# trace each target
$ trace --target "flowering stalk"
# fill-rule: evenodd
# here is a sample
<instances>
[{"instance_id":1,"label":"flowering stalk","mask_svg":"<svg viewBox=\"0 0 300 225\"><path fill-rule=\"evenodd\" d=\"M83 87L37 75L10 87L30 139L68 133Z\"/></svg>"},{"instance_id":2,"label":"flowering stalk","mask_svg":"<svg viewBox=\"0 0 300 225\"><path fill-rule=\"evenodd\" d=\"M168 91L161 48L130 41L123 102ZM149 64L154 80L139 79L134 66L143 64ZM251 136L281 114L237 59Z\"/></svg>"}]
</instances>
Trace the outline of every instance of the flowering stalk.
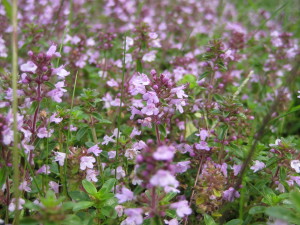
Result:
<instances>
[{"instance_id":1,"label":"flowering stalk","mask_svg":"<svg viewBox=\"0 0 300 225\"><path fill-rule=\"evenodd\" d=\"M19 170L19 164L18 141L18 132L17 115L18 107L17 86L18 64L18 55L17 48L18 50L17 31L18 26L17 23L17 13L18 7L17 0L13 0L12 3L12 24L13 28L12 39L12 79L13 99L13 103L12 107L13 113L13 136L14 140L13 147L13 171L14 187L14 191L15 203L18 207L19 203L19 181L20 177ZM21 211L17 210L15 215L13 224L19 224L19 220L20 212Z\"/></svg>"},{"instance_id":2,"label":"flowering stalk","mask_svg":"<svg viewBox=\"0 0 300 225\"><path fill-rule=\"evenodd\" d=\"M122 77L121 94L119 108L119 112L118 116L117 127L118 128L116 140L116 161L118 161L119 157L119 148L118 150L119 142L120 130L121 114L121 110L124 94L124 89L125 71L125 62L126 44L126 33L124 36L123 57L122 67ZM115 170L115 179L117 175L117 170ZM124 156L123 154L123 158L125 158Z\"/></svg>"}]
</instances>

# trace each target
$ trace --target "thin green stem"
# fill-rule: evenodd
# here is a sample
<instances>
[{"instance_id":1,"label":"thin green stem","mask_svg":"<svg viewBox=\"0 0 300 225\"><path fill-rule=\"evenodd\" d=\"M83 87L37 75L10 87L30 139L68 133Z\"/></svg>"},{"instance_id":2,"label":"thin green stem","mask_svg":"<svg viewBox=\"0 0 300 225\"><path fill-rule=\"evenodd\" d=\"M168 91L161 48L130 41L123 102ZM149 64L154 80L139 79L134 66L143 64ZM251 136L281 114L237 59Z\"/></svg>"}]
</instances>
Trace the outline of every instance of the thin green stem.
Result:
<instances>
[{"instance_id":1,"label":"thin green stem","mask_svg":"<svg viewBox=\"0 0 300 225\"><path fill-rule=\"evenodd\" d=\"M123 56L123 60L122 77L121 94L119 109L119 111L117 121L117 128L118 130L116 139L116 160L118 163L119 157L119 141L120 131L121 115L121 111L124 95L124 88L125 72L126 68L125 67L125 62L126 44L126 33L124 36L124 41ZM116 169L115 170L115 179L117 175ZM123 154L123 158L124 160L124 156Z\"/></svg>"},{"instance_id":2,"label":"thin green stem","mask_svg":"<svg viewBox=\"0 0 300 225\"><path fill-rule=\"evenodd\" d=\"M13 116L13 132L14 136L13 151L13 178L14 184L13 182L14 195L15 199L16 209L18 209L19 201L19 182L20 177L19 170L19 159L18 136L18 125L17 120L18 104L17 87L18 65L18 55L17 48L18 50L18 45L17 38L18 40L17 27L18 29L17 18L18 2L17 0L13 0L12 3L12 25L13 29L12 36L12 78L13 100L12 106ZM13 224L19 224L20 212L19 210L16 210L15 213Z\"/></svg>"}]
</instances>

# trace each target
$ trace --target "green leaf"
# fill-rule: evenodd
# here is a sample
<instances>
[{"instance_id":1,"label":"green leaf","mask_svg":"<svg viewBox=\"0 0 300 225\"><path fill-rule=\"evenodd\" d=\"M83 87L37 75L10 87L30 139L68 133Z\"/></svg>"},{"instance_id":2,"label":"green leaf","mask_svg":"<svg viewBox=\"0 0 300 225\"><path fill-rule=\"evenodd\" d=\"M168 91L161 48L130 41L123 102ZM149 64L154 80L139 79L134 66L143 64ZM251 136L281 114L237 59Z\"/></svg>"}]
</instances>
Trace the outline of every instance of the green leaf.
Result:
<instances>
[{"instance_id":1,"label":"green leaf","mask_svg":"<svg viewBox=\"0 0 300 225\"><path fill-rule=\"evenodd\" d=\"M198 80L202 80L203 78L207 77L207 76L210 72L207 71L205 72L204 73L200 75Z\"/></svg>"},{"instance_id":2,"label":"green leaf","mask_svg":"<svg viewBox=\"0 0 300 225\"><path fill-rule=\"evenodd\" d=\"M263 213L265 212L266 208L265 206L256 206L252 207L249 211L249 214L252 215Z\"/></svg>"},{"instance_id":3,"label":"green leaf","mask_svg":"<svg viewBox=\"0 0 300 225\"><path fill-rule=\"evenodd\" d=\"M88 127L83 127L79 129L76 135L76 140L79 141L82 139L82 138L86 133L89 129Z\"/></svg>"},{"instance_id":4,"label":"green leaf","mask_svg":"<svg viewBox=\"0 0 300 225\"><path fill-rule=\"evenodd\" d=\"M161 201L165 204L168 204L170 200L174 198L177 194L176 192L170 192L168 193L167 194Z\"/></svg>"},{"instance_id":5,"label":"green leaf","mask_svg":"<svg viewBox=\"0 0 300 225\"><path fill-rule=\"evenodd\" d=\"M230 222L225 223L225 225L242 225L243 224L243 220L238 219L234 219L232 220L228 221Z\"/></svg>"},{"instance_id":6,"label":"green leaf","mask_svg":"<svg viewBox=\"0 0 300 225\"><path fill-rule=\"evenodd\" d=\"M3 0L2 3L5 9L6 15L9 20L12 21L12 7L10 3L6 0Z\"/></svg>"},{"instance_id":7,"label":"green leaf","mask_svg":"<svg viewBox=\"0 0 300 225\"><path fill-rule=\"evenodd\" d=\"M180 84L184 84L189 83L189 88L193 88L197 86L197 80L195 76L191 74L186 74L182 79L178 81L179 86Z\"/></svg>"},{"instance_id":8,"label":"green leaf","mask_svg":"<svg viewBox=\"0 0 300 225\"><path fill-rule=\"evenodd\" d=\"M84 188L89 194L93 195L97 194L97 190L93 183L89 182L91 181L84 180L83 179L82 184Z\"/></svg>"},{"instance_id":9,"label":"green leaf","mask_svg":"<svg viewBox=\"0 0 300 225\"><path fill-rule=\"evenodd\" d=\"M274 207L267 208L265 212L268 216L280 219L293 223L300 224L297 222L300 222L300 218L298 219L294 214L291 209L286 208L278 206L274 206Z\"/></svg>"},{"instance_id":10,"label":"green leaf","mask_svg":"<svg viewBox=\"0 0 300 225\"><path fill-rule=\"evenodd\" d=\"M244 222L240 219L235 219L231 220L224 225L242 225L243 223Z\"/></svg>"},{"instance_id":11,"label":"green leaf","mask_svg":"<svg viewBox=\"0 0 300 225\"><path fill-rule=\"evenodd\" d=\"M117 214L116 210L112 207L108 206L104 206L101 210L100 212L102 212L100 213L107 217L111 218L115 219L113 218L117 218Z\"/></svg>"},{"instance_id":12,"label":"green leaf","mask_svg":"<svg viewBox=\"0 0 300 225\"><path fill-rule=\"evenodd\" d=\"M204 214L204 219L205 225L217 225L213 218L209 215L208 214Z\"/></svg>"},{"instance_id":13,"label":"green leaf","mask_svg":"<svg viewBox=\"0 0 300 225\"><path fill-rule=\"evenodd\" d=\"M74 212L84 209L86 209L94 205L94 203L90 201L83 201L76 203L74 207L73 206L73 211L76 211Z\"/></svg>"},{"instance_id":14,"label":"green leaf","mask_svg":"<svg viewBox=\"0 0 300 225\"><path fill-rule=\"evenodd\" d=\"M39 225L40 223L40 222L32 218L25 218L20 221L20 225Z\"/></svg>"},{"instance_id":15,"label":"green leaf","mask_svg":"<svg viewBox=\"0 0 300 225\"><path fill-rule=\"evenodd\" d=\"M79 201L89 201L90 199L89 197L85 192L81 191L71 191L70 190L69 195L72 199L72 200Z\"/></svg>"},{"instance_id":16,"label":"green leaf","mask_svg":"<svg viewBox=\"0 0 300 225\"><path fill-rule=\"evenodd\" d=\"M290 198L298 212L299 214L300 210L300 195L299 191L294 191L290 193Z\"/></svg>"},{"instance_id":17,"label":"green leaf","mask_svg":"<svg viewBox=\"0 0 300 225\"><path fill-rule=\"evenodd\" d=\"M44 84L51 88L55 89L56 88L55 85L50 82L46 81L45 83L44 81Z\"/></svg>"},{"instance_id":18,"label":"green leaf","mask_svg":"<svg viewBox=\"0 0 300 225\"><path fill-rule=\"evenodd\" d=\"M136 64L136 70L141 73L143 72L143 67L142 63L140 59L137 59Z\"/></svg>"},{"instance_id":19,"label":"green leaf","mask_svg":"<svg viewBox=\"0 0 300 225\"><path fill-rule=\"evenodd\" d=\"M110 178L110 179L106 181L103 185L100 190L102 190L106 189L106 192L110 192L114 186L117 180L114 178Z\"/></svg>"}]
</instances>

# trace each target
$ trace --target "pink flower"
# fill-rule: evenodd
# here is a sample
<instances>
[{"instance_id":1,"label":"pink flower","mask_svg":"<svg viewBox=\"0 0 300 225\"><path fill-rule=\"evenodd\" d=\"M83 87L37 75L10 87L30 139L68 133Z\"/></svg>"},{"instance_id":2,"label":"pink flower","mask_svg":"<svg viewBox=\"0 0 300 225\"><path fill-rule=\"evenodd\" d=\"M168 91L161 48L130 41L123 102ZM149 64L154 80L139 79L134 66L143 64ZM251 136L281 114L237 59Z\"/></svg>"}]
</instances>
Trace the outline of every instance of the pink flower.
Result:
<instances>
[{"instance_id":1,"label":"pink flower","mask_svg":"<svg viewBox=\"0 0 300 225\"><path fill-rule=\"evenodd\" d=\"M118 217L121 217L123 215L124 207L122 205L118 205L114 207L116 208L115 209L118 215Z\"/></svg>"},{"instance_id":2,"label":"pink flower","mask_svg":"<svg viewBox=\"0 0 300 225\"><path fill-rule=\"evenodd\" d=\"M142 217L143 210L140 208L127 208L129 209L125 209L124 212L128 217L120 224L122 225L139 225L143 223L143 215Z\"/></svg>"},{"instance_id":3,"label":"pink flower","mask_svg":"<svg viewBox=\"0 0 300 225\"><path fill-rule=\"evenodd\" d=\"M91 147L87 150L88 153L92 153L96 156L100 156L99 155L102 151L99 147L97 143L96 145L95 145Z\"/></svg>"},{"instance_id":4,"label":"pink flower","mask_svg":"<svg viewBox=\"0 0 300 225\"><path fill-rule=\"evenodd\" d=\"M257 160L255 160L255 164L251 167L250 166L251 171L252 169L254 173L266 167L264 163Z\"/></svg>"},{"instance_id":5,"label":"pink flower","mask_svg":"<svg viewBox=\"0 0 300 225\"><path fill-rule=\"evenodd\" d=\"M59 193L59 184L53 181L51 181L49 182L49 186L55 193Z\"/></svg>"},{"instance_id":6,"label":"pink flower","mask_svg":"<svg viewBox=\"0 0 300 225\"><path fill-rule=\"evenodd\" d=\"M184 111L182 106L185 106L186 104L185 100L181 99L173 99L169 102L174 105L175 105L176 109L181 113L185 112Z\"/></svg>"},{"instance_id":7,"label":"pink flower","mask_svg":"<svg viewBox=\"0 0 300 225\"><path fill-rule=\"evenodd\" d=\"M40 128L39 127L37 134L38 137L41 138L47 138L51 137L51 136L54 131L53 129L50 129L48 132L47 129L44 127Z\"/></svg>"},{"instance_id":8,"label":"pink flower","mask_svg":"<svg viewBox=\"0 0 300 225\"><path fill-rule=\"evenodd\" d=\"M91 169L95 166L92 164L96 162L96 159L94 157L90 156L83 156L82 158L81 156L80 163L80 169L82 170L86 170L87 168Z\"/></svg>"},{"instance_id":9,"label":"pink flower","mask_svg":"<svg viewBox=\"0 0 300 225\"><path fill-rule=\"evenodd\" d=\"M229 189L223 192L223 199L227 200L225 201L229 201L231 202L235 200L233 199L240 197L240 195L238 191L237 191L232 187L229 188Z\"/></svg>"},{"instance_id":10,"label":"pink flower","mask_svg":"<svg viewBox=\"0 0 300 225\"><path fill-rule=\"evenodd\" d=\"M238 165L233 165L234 176L237 176L239 173L242 167L242 164Z\"/></svg>"},{"instance_id":11,"label":"pink flower","mask_svg":"<svg viewBox=\"0 0 300 225\"><path fill-rule=\"evenodd\" d=\"M183 173L187 171L190 167L190 163L192 162L189 161L184 161L180 162L179 161L176 165L175 163L176 168L175 166L175 172L178 173Z\"/></svg>"},{"instance_id":12,"label":"pink flower","mask_svg":"<svg viewBox=\"0 0 300 225\"><path fill-rule=\"evenodd\" d=\"M56 84L55 85L56 89L54 89L48 92L47 95L48 96L52 98L52 100L59 103L62 102L63 93L67 91L67 90L62 87L66 87L64 85L64 81L61 81Z\"/></svg>"},{"instance_id":13,"label":"pink flower","mask_svg":"<svg viewBox=\"0 0 300 225\"><path fill-rule=\"evenodd\" d=\"M154 49L153 51L149 51L151 52L145 54L142 58L143 61L150 62L154 61L156 57L156 52Z\"/></svg>"},{"instance_id":14,"label":"pink flower","mask_svg":"<svg viewBox=\"0 0 300 225\"><path fill-rule=\"evenodd\" d=\"M204 141L200 141L200 143L198 143L195 145L196 149L200 150L204 150L208 151L211 149L207 146L209 145Z\"/></svg>"},{"instance_id":15,"label":"pink flower","mask_svg":"<svg viewBox=\"0 0 300 225\"><path fill-rule=\"evenodd\" d=\"M159 160L172 160L175 154L175 150L176 151L174 147L172 146L161 146L154 152L153 157L154 159Z\"/></svg>"},{"instance_id":16,"label":"pink flower","mask_svg":"<svg viewBox=\"0 0 300 225\"><path fill-rule=\"evenodd\" d=\"M38 171L37 169L37 174L50 174L51 173L50 168L51 167L47 165L43 165Z\"/></svg>"},{"instance_id":17,"label":"pink flower","mask_svg":"<svg viewBox=\"0 0 300 225\"><path fill-rule=\"evenodd\" d=\"M62 79L69 75L71 73L65 70L63 65L59 67L53 70L52 74L56 74L57 75Z\"/></svg>"},{"instance_id":18,"label":"pink flower","mask_svg":"<svg viewBox=\"0 0 300 225\"><path fill-rule=\"evenodd\" d=\"M140 135L141 134L141 130L140 132L136 127L134 127L130 135L130 138L132 138L137 135ZM130 119L131 119L131 118L130 117Z\"/></svg>"},{"instance_id":19,"label":"pink flower","mask_svg":"<svg viewBox=\"0 0 300 225\"><path fill-rule=\"evenodd\" d=\"M192 212L191 208L189 207L188 202L187 200L181 200L183 201L176 202L171 204L169 208L176 209L176 212L177 216L182 218L183 217L186 215L190 215Z\"/></svg>"},{"instance_id":20,"label":"pink flower","mask_svg":"<svg viewBox=\"0 0 300 225\"><path fill-rule=\"evenodd\" d=\"M159 100L155 92L151 91L146 92L143 96L143 99L148 102L147 103L147 104L156 103L160 102L159 101Z\"/></svg>"},{"instance_id":21,"label":"pink flower","mask_svg":"<svg viewBox=\"0 0 300 225\"><path fill-rule=\"evenodd\" d=\"M146 104L148 105L144 107L141 111L142 113L147 115L149 116L153 115L157 115L159 112L158 108L156 108L155 104L151 103L150 104Z\"/></svg>"},{"instance_id":22,"label":"pink flower","mask_svg":"<svg viewBox=\"0 0 300 225\"><path fill-rule=\"evenodd\" d=\"M178 220L176 219L171 219L170 221L166 220L164 220L165 224L172 225L179 225Z\"/></svg>"},{"instance_id":23,"label":"pink flower","mask_svg":"<svg viewBox=\"0 0 300 225\"><path fill-rule=\"evenodd\" d=\"M125 172L121 166L118 166L116 172L116 177L118 180L124 177L125 177L126 173L125 175ZM111 172L112 176L113 175L115 174L115 170L114 168Z\"/></svg>"},{"instance_id":24,"label":"pink flower","mask_svg":"<svg viewBox=\"0 0 300 225\"><path fill-rule=\"evenodd\" d=\"M202 129L201 130L198 135L197 133L196 136L200 136L201 141L205 141L206 138L210 136L209 135L207 131L208 130Z\"/></svg>"},{"instance_id":25,"label":"pink flower","mask_svg":"<svg viewBox=\"0 0 300 225\"><path fill-rule=\"evenodd\" d=\"M115 195L118 200L118 204L119 202L120 204L126 202L126 201L130 201L134 199L134 195L132 191L131 191L127 188L123 186L121 190L121 193L118 193Z\"/></svg>"},{"instance_id":26,"label":"pink flower","mask_svg":"<svg viewBox=\"0 0 300 225\"><path fill-rule=\"evenodd\" d=\"M108 158L111 159L115 158L116 156L116 151L109 151L108 154Z\"/></svg>"},{"instance_id":27,"label":"pink flower","mask_svg":"<svg viewBox=\"0 0 300 225\"><path fill-rule=\"evenodd\" d=\"M16 200L14 197L8 207L8 209L11 213L12 212L16 210L16 208L19 210L23 209L23 205L25 204L25 200L21 198L19 198L18 205L18 207L16 207L15 203L16 201Z\"/></svg>"},{"instance_id":28,"label":"pink flower","mask_svg":"<svg viewBox=\"0 0 300 225\"><path fill-rule=\"evenodd\" d=\"M136 86L143 85L143 86L151 84L150 83L150 81L147 75L142 73L143 74L139 73L137 74L139 75L135 75L131 80L131 83Z\"/></svg>"},{"instance_id":29,"label":"pink flower","mask_svg":"<svg viewBox=\"0 0 300 225\"><path fill-rule=\"evenodd\" d=\"M24 181L21 183L20 182L19 189L19 190L29 192L31 191L31 189L27 181L26 180Z\"/></svg>"},{"instance_id":30,"label":"pink flower","mask_svg":"<svg viewBox=\"0 0 300 225\"><path fill-rule=\"evenodd\" d=\"M171 171L163 170L158 170L154 176L150 179L150 184L152 184L154 186L165 187L169 186L178 187L179 183L176 179L170 172Z\"/></svg>"},{"instance_id":31,"label":"pink flower","mask_svg":"<svg viewBox=\"0 0 300 225\"><path fill-rule=\"evenodd\" d=\"M131 114L130 119L132 120L133 119L135 115L143 115L141 111L137 109L133 106L131 106Z\"/></svg>"},{"instance_id":32,"label":"pink flower","mask_svg":"<svg viewBox=\"0 0 300 225\"><path fill-rule=\"evenodd\" d=\"M97 177L99 173L98 171L91 169L87 169L86 172L86 180L96 182L98 181Z\"/></svg>"},{"instance_id":33,"label":"pink flower","mask_svg":"<svg viewBox=\"0 0 300 225\"><path fill-rule=\"evenodd\" d=\"M50 122L54 122L54 123L58 124L64 119L60 117L56 117L57 115L57 113L54 113L50 118Z\"/></svg>"},{"instance_id":34,"label":"pink flower","mask_svg":"<svg viewBox=\"0 0 300 225\"><path fill-rule=\"evenodd\" d=\"M174 88L171 89L171 93L175 93L179 99L183 99L185 97L189 97L184 93L183 89L184 91L185 87L186 86L182 85L181 86Z\"/></svg>"},{"instance_id":35,"label":"pink flower","mask_svg":"<svg viewBox=\"0 0 300 225\"><path fill-rule=\"evenodd\" d=\"M28 61L27 63L21 65L20 69L22 70L20 71L26 72L30 72L35 73L37 69L37 67L32 61Z\"/></svg>"},{"instance_id":36,"label":"pink flower","mask_svg":"<svg viewBox=\"0 0 300 225\"><path fill-rule=\"evenodd\" d=\"M61 57L60 53L58 52L56 52L57 46L55 45L51 45L49 49L46 54L47 56L51 57L55 56L56 57Z\"/></svg>"},{"instance_id":37,"label":"pink flower","mask_svg":"<svg viewBox=\"0 0 300 225\"><path fill-rule=\"evenodd\" d=\"M292 160L290 163L291 168L292 168L298 173L300 173L300 160Z\"/></svg>"},{"instance_id":38,"label":"pink flower","mask_svg":"<svg viewBox=\"0 0 300 225\"><path fill-rule=\"evenodd\" d=\"M66 153L58 152L54 152L55 156L54 161L57 161L61 167L62 166L64 165L64 161L66 157Z\"/></svg>"}]
</instances>

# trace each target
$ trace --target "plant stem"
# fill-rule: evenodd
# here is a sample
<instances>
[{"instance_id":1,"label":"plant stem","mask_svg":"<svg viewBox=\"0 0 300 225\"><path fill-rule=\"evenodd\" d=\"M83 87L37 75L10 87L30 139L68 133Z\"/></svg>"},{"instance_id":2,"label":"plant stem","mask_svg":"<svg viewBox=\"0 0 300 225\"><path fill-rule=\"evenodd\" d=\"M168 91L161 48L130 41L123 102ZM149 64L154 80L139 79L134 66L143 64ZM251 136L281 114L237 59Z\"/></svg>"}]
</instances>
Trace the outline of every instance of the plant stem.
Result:
<instances>
[{"instance_id":1,"label":"plant stem","mask_svg":"<svg viewBox=\"0 0 300 225\"><path fill-rule=\"evenodd\" d=\"M13 0L12 3L12 25L13 29L12 36L12 78L13 100L12 106L13 116L13 136L14 140L13 147L13 179L14 183L13 187L15 200L16 208L13 224L19 225L20 210L18 210L19 202L19 182L20 177L19 170L19 162L18 139L18 127L17 118L18 104L17 87L18 65L18 51L17 53L18 45L17 37L18 39L17 27L18 29L17 20L18 0Z\"/></svg>"},{"instance_id":2,"label":"plant stem","mask_svg":"<svg viewBox=\"0 0 300 225\"><path fill-rule=\"evenodd\" d=\"M204 157L201 157L197 173L193 188L193 190L190 198L189 205L190 206L191 206L195 191L195 188L197 184L199 177L202 167ZM185 225L187 225L188 221L188 215L185 219L184 224Z\"/></svg>"},{"instance_id":3,"label":"plant stem","mask_svg":"<svg viewBox=\"0 0 300 225\"><path fill-rule=\"evenodd\" d=\"M123 60L122 65L123 63L122 73L122 77L121 94L120 103L119 107L119 111L117 121L117 128L118 130L116 139L116 160L118 163L119 157L119 142L120 130L121 116L121 112L122 104L124 96L124 89L125 71L125 62L126 44L126 33L124 36L123 57ZM115 168L115 179L117 175L117 170ZM124 154L123 156L123 161L124 159Z\"/></svg>"}]
</instances>

